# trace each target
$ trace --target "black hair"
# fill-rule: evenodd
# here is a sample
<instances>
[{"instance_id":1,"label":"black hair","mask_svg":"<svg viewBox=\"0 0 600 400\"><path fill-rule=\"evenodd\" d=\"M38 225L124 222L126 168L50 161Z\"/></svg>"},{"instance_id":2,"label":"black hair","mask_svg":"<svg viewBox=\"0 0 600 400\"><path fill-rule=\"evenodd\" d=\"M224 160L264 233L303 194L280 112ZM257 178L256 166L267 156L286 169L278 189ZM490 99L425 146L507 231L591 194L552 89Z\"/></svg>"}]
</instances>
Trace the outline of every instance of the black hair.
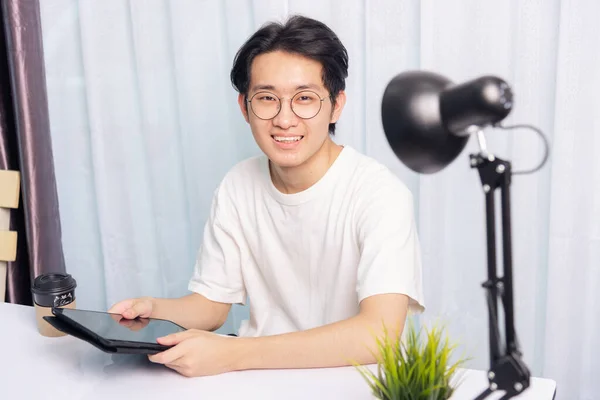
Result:
<instances>
[{"instance_id":1,"label":"black hair","mask_svg":"<svg viewBox=\"0 0 600 400\"><path fill-rule=\"evenodd\" d=\"M345 89L345 79L348 75L348 52L337 36L328 26L321 22L304 16L293 15L285 23L271 22L264 25L248 39L238 51L235 57L230 75L231 81L234 87L238 92L247 96L249 88L251 68L252 62L256 56L278 50L300 55L318 61L322 65L323 71L322 80L329 93L333 104L335 103L338 92ZM335 123L330 123L329 133L335 135Z\"/></svg>"}]
</instances>

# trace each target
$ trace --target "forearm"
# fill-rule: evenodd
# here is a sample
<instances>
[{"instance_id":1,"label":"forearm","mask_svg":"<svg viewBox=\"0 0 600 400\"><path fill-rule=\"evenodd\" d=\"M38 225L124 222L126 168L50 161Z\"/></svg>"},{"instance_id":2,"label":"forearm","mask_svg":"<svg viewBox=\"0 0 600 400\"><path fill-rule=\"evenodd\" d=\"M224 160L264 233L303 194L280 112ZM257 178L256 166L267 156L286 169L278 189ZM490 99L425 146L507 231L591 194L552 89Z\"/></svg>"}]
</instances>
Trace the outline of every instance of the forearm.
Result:
<instances>
[{"instance_id":1,"label":"forearm","mask_svg":"<svg viewBox=\"0 0 600 400\"><path fill-rule=\"evenodd\" d=\"M153 308L151 317L154 318L170 320L188 329L196 329L210 331L216 330L222 326L225 321L231 305L227 304L214 302L199 294L194 293L180 298L169 299L163 298L152 298Z\"/></svg>"},{"instance_id":2,"label":"forearm","mask_svg":"<svg viewBox=\"0 0 600 400\"><path fill-rule=\"evenodd\" d=\"M376 362L373 353L376 347L376 336L382 335L384 320L359 315L349 319L324 326L304 331L265 337L253 338L240 338L241 353L239 369L293 368L332 367L350 365L354 362L361 364L367 364ZM384 322L389 334L398 337L401 333L404 326L404 319Z\"/></svg>"}]
</instances>

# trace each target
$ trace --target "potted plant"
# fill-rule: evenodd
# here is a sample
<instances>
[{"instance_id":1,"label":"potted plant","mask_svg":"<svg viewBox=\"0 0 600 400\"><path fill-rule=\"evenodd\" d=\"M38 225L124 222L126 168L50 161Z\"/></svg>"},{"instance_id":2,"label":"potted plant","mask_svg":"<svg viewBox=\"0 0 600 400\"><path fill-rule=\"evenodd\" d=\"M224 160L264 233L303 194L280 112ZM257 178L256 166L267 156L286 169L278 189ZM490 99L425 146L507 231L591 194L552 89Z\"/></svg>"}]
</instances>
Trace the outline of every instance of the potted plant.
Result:
<instances>
[{"instance_id":1,"label":"potted plant","mask_svg":"<svg viewBox=\"0 0 600 400\"><path fill-rule=\"evenodd\" d=\"M405 333L406 337L400 340L392 340L385 326L381 337L376 338L376 349L374 353L377 359L376 372L372 372L368 367L354 364L369 385L375 398L382 400L448 400L460 382L457 381L461 366L468 360L461 358L452 362L452 356L457 346L449 343L448 338L444 336L442 327L435 327L431 329L423 328L418 331L410 320Z\"/></svg>"}]
</instances>

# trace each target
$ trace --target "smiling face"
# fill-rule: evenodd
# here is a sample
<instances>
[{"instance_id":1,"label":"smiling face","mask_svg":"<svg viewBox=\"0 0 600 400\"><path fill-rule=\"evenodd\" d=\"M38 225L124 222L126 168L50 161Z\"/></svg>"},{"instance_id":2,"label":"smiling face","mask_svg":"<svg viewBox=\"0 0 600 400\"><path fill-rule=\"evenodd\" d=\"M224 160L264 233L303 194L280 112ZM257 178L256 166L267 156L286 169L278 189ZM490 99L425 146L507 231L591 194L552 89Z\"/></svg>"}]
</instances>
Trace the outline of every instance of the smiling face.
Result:
<instances>
[{"instance_id":1,"label":"smiling face","mask_svg":"<svg viewBox=\"0 0 600 400\"><path fill-rule=\"evenodd\" d=\"M250 125L255 141L272 163L281 168L293 168L304 164L320 152L326 151L328 145L334 145L329 136L329 124L337 121L345 103L345 95L343 91L338 94L336 104L332 103L329 93L322 80L322 65L317 61L295 54L279 51L258 55L252 62L247 107L245 95L239 94L238 102L246 120Z\"/></svg>"}]
</instances>

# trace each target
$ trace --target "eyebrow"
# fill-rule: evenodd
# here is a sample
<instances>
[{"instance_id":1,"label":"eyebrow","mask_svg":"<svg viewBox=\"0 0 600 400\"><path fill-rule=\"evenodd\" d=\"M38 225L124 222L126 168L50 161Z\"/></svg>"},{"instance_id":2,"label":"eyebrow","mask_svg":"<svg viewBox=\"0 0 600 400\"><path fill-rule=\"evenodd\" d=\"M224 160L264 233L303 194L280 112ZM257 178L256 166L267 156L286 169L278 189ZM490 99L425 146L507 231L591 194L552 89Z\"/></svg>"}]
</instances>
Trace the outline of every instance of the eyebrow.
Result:
<instances>
[{"instance_id":1,"label":"eyebrow","mask_svg":"<svg viewBox=\"0 0 600 400\"><path fill-rule=\"evenodd\" d=\"M276 90L275 86L271 85L254 85L256 86L252 87L251 92L257 91L260 90L267 90L276 91ZM305 84L297 86L295 90L315 89L317 90L321 89L321 86L314 84Z\"/></svg>"}]
</instances>

